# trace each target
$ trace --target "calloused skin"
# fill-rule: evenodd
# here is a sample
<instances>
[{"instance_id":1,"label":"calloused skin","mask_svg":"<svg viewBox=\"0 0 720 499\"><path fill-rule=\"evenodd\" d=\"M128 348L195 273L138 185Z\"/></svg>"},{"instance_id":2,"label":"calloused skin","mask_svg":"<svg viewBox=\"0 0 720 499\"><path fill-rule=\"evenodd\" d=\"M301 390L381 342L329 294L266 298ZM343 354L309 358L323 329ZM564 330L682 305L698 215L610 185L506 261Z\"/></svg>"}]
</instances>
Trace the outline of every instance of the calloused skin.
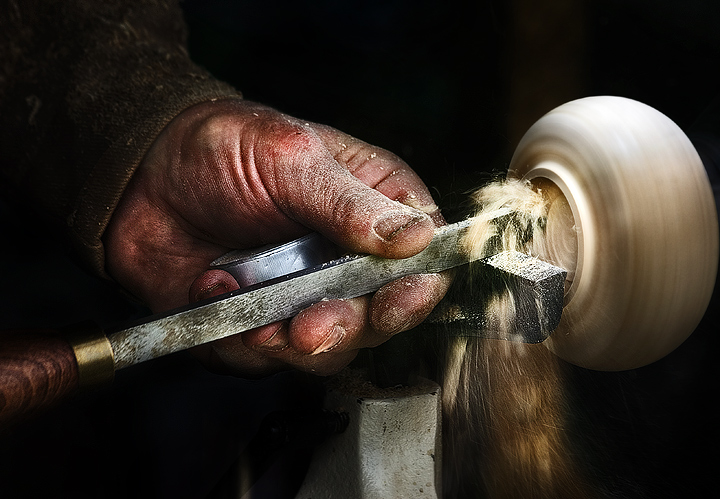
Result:
<instances>
[{"instance_id":1,"label":"calloused skin","mask_svg":"<svg viewBox=\"0 0 720 499\"><path fill-rule=\"evenodd\" d=\"M223 100L198 104L177 116L156 139L130 183L112 217L104 237L108 273L156 313L238 289L238 283L226 271L208 270L210 262L228 251L283 243L315 230L348 250L391 258L409 257L425 248L443 219L429 192L417 175L399 157L326 126L301 121L262 105L242 100ZM440 273L409 276L385 285L373 295L347 300L327 300L310 307L293 318L194 348L194 352L213 370L255 378L291 368L327 375L336 372L353 360L359 349L375 346L422 321L446 293L450 278Z\"/></svg>"}]
</instances>

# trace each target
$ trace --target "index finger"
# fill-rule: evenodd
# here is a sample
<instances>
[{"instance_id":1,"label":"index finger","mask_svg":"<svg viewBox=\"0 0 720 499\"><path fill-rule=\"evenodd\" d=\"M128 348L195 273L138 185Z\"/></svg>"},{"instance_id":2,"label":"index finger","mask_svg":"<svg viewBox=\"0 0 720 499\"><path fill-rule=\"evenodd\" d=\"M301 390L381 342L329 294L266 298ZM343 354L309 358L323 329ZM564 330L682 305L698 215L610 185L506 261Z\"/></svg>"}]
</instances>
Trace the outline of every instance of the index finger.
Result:
<instances>
[{"instance_id":1,"label":"index finger","mask_svg":"<svg viewBox=\"0 0 720 499\"><path fill-rule=\"evenodd\" d=\"M408 166L401 158L387 150L371 145L336 129L327 126L313 124L311 125L335 160L363 183L393 200L419 210L431 216L436 226L445 225L445 221L425 184L413 169Z\"/></svg>"}]
</instances>

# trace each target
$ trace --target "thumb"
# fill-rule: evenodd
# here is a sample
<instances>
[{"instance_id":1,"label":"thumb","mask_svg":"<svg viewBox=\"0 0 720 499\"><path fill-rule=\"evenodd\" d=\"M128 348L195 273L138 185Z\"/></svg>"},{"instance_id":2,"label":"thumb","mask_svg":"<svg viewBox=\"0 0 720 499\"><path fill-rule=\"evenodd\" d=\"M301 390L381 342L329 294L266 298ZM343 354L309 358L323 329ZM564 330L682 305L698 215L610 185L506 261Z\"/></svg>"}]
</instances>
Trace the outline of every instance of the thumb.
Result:
<instances>
[{"instance_id":1,"label":"thumb","mask_svg":"<svg viewBox=\"0 0 720 499\"><path fill-rule=\"evenodd\" d=\"M292 207L292 215L295 220L318 231L341 246L356 252L372 254L388 258L403 258L411 256L423 250L429 243L434 235L435 223L429 215L420 210L390 199L380 192L366 185L335 162L336 167L316 168L311 169L318 175L322 170L322 175L316 178L309 199ZM308 189L298 184L294 185L299 189Z\"/></svg>"},{"instance_id":2,"label":"thumb","mask_svg":"<svg viewBox=\"0 0 720 499\"><path fill-rule=\"evenodd\" d=\"M389 258L404 258L422 251L432 239L437 221L421 209L437 208L422 181L400 158L328 127L292 122L275 128L272 142L262 141L272 147L274 161L262 162L267 166L272 165L272 180L266 184L275 203L292 219L321 233L336 243L353 251L373 254Z\"/></svg>"}]
</instances>

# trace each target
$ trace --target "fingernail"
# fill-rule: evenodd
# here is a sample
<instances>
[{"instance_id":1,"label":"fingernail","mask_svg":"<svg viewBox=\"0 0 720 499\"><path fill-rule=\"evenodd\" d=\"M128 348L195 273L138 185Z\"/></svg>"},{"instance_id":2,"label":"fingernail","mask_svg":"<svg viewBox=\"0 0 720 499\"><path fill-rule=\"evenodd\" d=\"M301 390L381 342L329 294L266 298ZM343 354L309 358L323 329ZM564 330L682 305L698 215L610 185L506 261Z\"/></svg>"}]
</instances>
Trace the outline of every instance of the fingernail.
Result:
<instances>
[{"instance_id":1,"label":"fingernail","mask_svg":"<svg viewBox=\"0 0 720 499\"><path fill-rule=\"evenodd\" d=\"M341 326L335 324L330 331L328 335L323 342L317 349L313 351L311 355L316 355L320 353L329 352L340 344L346 334L346 330Z\"/></svg>"},{"instance_id":2,"label":"fingernail","mask_svg":"<svg viewBox=\"0 0 720 499\"><path fill-rule=\"evenodd\" d=\"M268 339L261 343L255 346L254 349L277 352L282 350L288 346L288 342L287 335L282 332L286 329L284 325L280 325L277 329Z\"/></svg>"},{"instance_id":3,"label":"fingernail","mask_svg":"<svg viewBox=\"0 0 720 499\"><path fill-rule=\"evenodd\" d=\"M428 219L428 216L415 210L408 209L406 210L395 210L384 214L376 221L373 227L374 232L382 239L386 241L392 241L399 234L411 227Z\"/></svg>"}]
</instances>

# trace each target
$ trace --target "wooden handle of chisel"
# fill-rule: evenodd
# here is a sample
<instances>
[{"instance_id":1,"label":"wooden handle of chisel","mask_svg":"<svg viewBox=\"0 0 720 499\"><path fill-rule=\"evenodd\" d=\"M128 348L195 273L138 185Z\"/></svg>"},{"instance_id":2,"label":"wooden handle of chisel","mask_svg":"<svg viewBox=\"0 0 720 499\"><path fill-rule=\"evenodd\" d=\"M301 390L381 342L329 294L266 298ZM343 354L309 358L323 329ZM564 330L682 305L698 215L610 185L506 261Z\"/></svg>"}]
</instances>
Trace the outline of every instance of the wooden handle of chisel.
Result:
<instances>
[{"instance_id":1,"label":"wooden handle of chisel","mask_svg":"<svg viewBox=\"0 0 720 499\"><path fill-rule=\"evenodd\" d=\"M53 405L76 391L79 382L78 367L72 345L56 332L44 330L42 331L8 331L0 333L0 427L6 427L27 415L38 410Z\"/></svg>"},{"instance_id":2,"label":"wooden handle of chisel","mask_svg":"<svg viewBox=\"0 0 720 499\"><path fill-rule=\"evenodd\" d=\"M74 393L80 388L104 385L111 381L114 373L112 350L102 331L83 324L62 331L44 330L25 330L0 332L0 428L5 428L36 411L53 406Z\"/></svg>"}]
</instances>

